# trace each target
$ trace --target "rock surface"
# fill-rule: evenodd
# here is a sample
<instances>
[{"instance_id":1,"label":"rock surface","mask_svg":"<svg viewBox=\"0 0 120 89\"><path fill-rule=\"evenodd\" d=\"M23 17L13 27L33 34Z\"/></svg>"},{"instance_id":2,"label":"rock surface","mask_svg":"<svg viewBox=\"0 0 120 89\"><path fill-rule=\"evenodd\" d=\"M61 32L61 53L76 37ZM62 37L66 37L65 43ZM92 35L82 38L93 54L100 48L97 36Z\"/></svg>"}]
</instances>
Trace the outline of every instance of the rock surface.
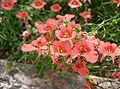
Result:
<instances>
[{"instance_id":1,"label":"rock surface","mask_svg":"<svg viewBox=\"0 0 120 89\"><path fill-rule=\"evenodd\" d=\"M115 79L106 78L94 76L90 75L89 78L94 79L98 82L97 87L97 89L120 89L120 81L119 81Z\"/></svg>"},{"instance_id":2,"label":"rock surface","mask_svg":"<svg viewBox=\"0 0 120 89\"><path fill-rule=\"evenodd\" d=\"M7 68L7 61L3 60L0 60L0 89L84 89L83 84L83 80L79 77L80 78L71 77L67 78L63 77L59 77L57 76L54 78L50 78L48 77L49 73L48 73L43 77L42 78L38 77L33 77L34 74L35 76L36 71L34 67L35 66L30 65L20 64L15 67L11 68L12 69Z\"/></svg>"},{"instance_id":3,"label":"rock surface","mask_svg":"<svg viewBox=\"0 0 120 89\"><path fill-rule=\"evenodd\" d=\"M83 84L84 80L79 76L78 77L73 75L74 74L67 74L67 76L57 76L50 72L49 71L41 78L36 75L37 74L36 72L36 68L34 66L30 65L22 64L18 64L18 65L11 68L8 68L8 64L10 66L8 62L9 61L4 60L0 60L0 89L84 89ZM88 76L91 79L95 79L97 82L97 84L95 88L92 89L120 89L120 81L108 78L104 78L95 76L90 76L92 75Z\"/></svg>"}]
</instances>

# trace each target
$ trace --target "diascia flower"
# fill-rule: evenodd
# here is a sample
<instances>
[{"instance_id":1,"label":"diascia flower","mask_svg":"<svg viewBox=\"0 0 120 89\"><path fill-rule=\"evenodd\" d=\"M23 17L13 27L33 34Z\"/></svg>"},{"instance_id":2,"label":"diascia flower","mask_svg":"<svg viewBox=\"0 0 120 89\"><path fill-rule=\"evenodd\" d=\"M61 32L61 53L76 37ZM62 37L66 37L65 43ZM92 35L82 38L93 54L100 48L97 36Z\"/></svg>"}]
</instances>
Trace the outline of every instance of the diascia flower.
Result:
<instances>
[{"instance_id":1,"label":"diascia flower","mask_svg":"<svg viewBox=\"0 0 120 89\"><path fill-rule=\"evenodd\" d=\"M87 77L89 72L87 68L86 67L86 62L82 60L78 59L72 66L73 71L79 73L81 77L85 78L86 77Z\"/></svg>"},{"instance_id":2,"label":"diascia flower","mask_svg":"<svg viewBox=\"0 0 120 89\"><path fill-rule=\"evenodd\" d=\"M100 39L96 38L94 37L96 36L87 36L87 40L94 45L94 49L98 50L97 49L99 48L100 44Z\"/></svg>"},{"instance_id":3,"label":"diascia flower","mask_svg":"<svg viewBox=\"0 0 120 89\"><path fill-rule=\"evenodd\" d=\"M112 4L113 2L113 4L117 4L118 8L120 5L120 0L113 0Z\"/></svg>"},{"instance_id":4,"label":"diascia flower","mask_svg":"<svg viewBox=\"0 0 120 89\"><path fill-rule=\"evenodd\" d=\"M69 40L70 41L75 38L76 34L75 30L74 32L71 26L65 27L66 26L62 26L60 30L56 30L55 33L55 34L60 41L64 41Z\"/></svg>"},{"instance_id":5,"label":"diascia flower","mask_svg":"<svg viewBox=\"0 0 120 89\"><path fill-rule=\"evenodd\" d=\"M68 2L68 6L70 6L70 8L74 8L79 9L77 8L82 6L82 3L78 0L71 0Z\"/></svg>"},{"instance_id":6,"label":"diascia flower","mask_svg":"<svg viewBox=\"0 0 120 89\"><path fill-rule=\"evenodd\" d=\"M82 29L80 24L76 24L73 20L72 22L69 22L68 25L69 26L73 27L71 28L73 29L78 28L80 31Z\"/></svg>"},{"instance_id":7,"label":"diascia flower","mask_svg":"<svg viewBox=\"0 0 120 89\"><path fill-rule=\"evenodd\" d=\"M61 21L68 21L68 22L73 18L76 16L71 14L67 14L63 16L59 15L57 15L56 18L57 18Z\"/></svg>"},{"instance_id":8,"label":"diascia flower","mask_svg":"<svg viewBox=\"0 0 120 89\"><path fill-rule=\"evenodd\" d=\"M44 7L46 3L46 2L41 1L43 0L35 0L33 1L35 2L30 5L37 10L43 8L44 8Z\"/></svg>"},{"instance_id":9,"label":"diascia flower","mask_svg":"<svg viewBox=\"0 0 120 89\"><path fill-rule=\"evenodd\" d=\"M2 0L2 4L0 5L2 9L3 8L5 10L12 10L14 6L14 3L17 1L15 0Z\"/></svg>"},{"instance_id":10,"label":"diascia flower","mask_svg":"<svg viewBox=\"0 0 120 89\"><path fill-rule=\"evenodd\" d=\"M101 40L100 45L98 49L99 52L103 54L103 57L107 56L107 55L112 57L113 61L114 64L114 57L118 55L120 55L120 49L116 47L118 46L117 45L113 43L114 44L112 44L108 42L104 42L102 41Z\"/></svg>"},{"instance_id":11,"label":"diascia flower","mask_svg":"<svg viewBox=\"0 0 120 89\"><path fill-rule=\"evenodd\" d=\"M51 54L58 54L62 56L65 56L70 53L71 49L71 47L69 41L54 41L50 48L51 50Z\"/></svg>"},{"instance_id":12,"label":"diascia flower","mask_svg":"<svg viewBox=\"0 0 120 89\"><path fill-rule=\"evenodd\" d=\"M47 42L44 36L40 36L38 39L33 41L29 44L24 44L21 48L22 51L25 52L36 51L34 50L38 51L38 57L42 54L44 54L48 49L48 47L46 45Z\"/></svg>"},{"instance_id":13,"label":"diascia flower","mask_svg":"<svg viewBox=\"0 0 120 89\"><path fill-rule=\"evenodd\" d=\"M30 31L27 30L23 32L22 35L23 38L28 38L30 34Z\"/></svg>"},{"instance_id":14,"label":"diascia flower","mask_svg":"<svg viewBox=\"0 0 120 89\"><path fill-rule=\"evenodd\" d=\"M85 22L89 21L88 20L88 19L92 19L91 11L89 10L85 10L85 11L79 14L79 15L83 17Z\"/></svg>"},{"instance_id":15,"label":"diascia flower","mask_svg":"<svg viewBox=\"0 0 120 89\"><path fill-rule=\"evenodd\" d=\"M92 89L91 86L90 82L87 82L87 81L83 84L86 89Z\"/></svg>"},{"instance_id":16,"label":"diascia flower","mask_svg":"<svg viewBox=\"0 0 120 89\"><path fill-rule=\"evenodd\" d=\"M120 80L120 72L113 72L112 75L113 78Z\"/></svg>"},{"instance_id":17,"label":"diascia flower","mask_svg":"<svg viewBox=\"0 0 120 89\"><path fill-rule=\"evenodd\" d=\"M97 61L98 57L98 53L95 51L94 50L94 45L91 43L85 40L84 39L81 43L81 41L77 41L75 44L75 46L71 52L71 55L72 59L76 58L77 57L84 56L88 62L95 63Z\"/></svg>"},{"instance_id":18,"label":"diascia flower","mask_svg":"<svg viewBox=\"0 0 120 89\"><path fill-rule=\"evenodd\" d=\"M55 4L51 6L50 9L54 12L59 12L62 8L59 4Z\"/></svg>"},{"instance_id":19,"label":"diascia flower","mask_svg":"<svg viewBox=\"0 0 120 89\"><path fill-rule=\"evenodd\" d=\"M17 13L16 16L17 18L25 20L27 17L27 12L23 11L21 11Z\"/></svg>"},{"instance_id":20,"label":"diascia flower","mask_svg":"<svg viewBox=\"0 0 120 89\"><path fill-rule=\"evenodd\" d=\"M51 38L52 34L52 31L56 29L56 28L59 24L59 21L58 21L54 19L48 19L46 23L44 24L38 25L37 28L39 33L43 33L44 34L48 32L49 32Z\"/></svg>"},{"instance_id":21,"label":"diascia flower","mask_svg":"<svg viewBox=\"0 0 120 89\"><path fill-rule=\"evenodd\" d=\"M70 54L71 48L69 41L53 41L52 45L50 46L50 50L52 57L53 63L55 63L58 59L59 56L65 56L69 54Z\"/></svg>"}]
</instances>

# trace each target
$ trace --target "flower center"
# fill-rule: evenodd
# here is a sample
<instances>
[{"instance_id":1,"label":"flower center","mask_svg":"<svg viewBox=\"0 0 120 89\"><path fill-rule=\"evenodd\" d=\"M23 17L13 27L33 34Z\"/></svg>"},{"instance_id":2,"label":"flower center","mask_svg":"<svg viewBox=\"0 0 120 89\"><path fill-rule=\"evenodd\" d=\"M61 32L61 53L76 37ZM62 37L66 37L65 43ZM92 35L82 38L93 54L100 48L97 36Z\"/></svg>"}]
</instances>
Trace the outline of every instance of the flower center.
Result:
<instances>
[{"instance_id":1,"label":"flower center","mask_svg":"<svg viewBox=\"0 0 120 89\"><path fill-rule=\"evenodd\" d=\"M64 36L65 38L68 37L69 32L68 34L68 32L64 32Z\"/></svg>"},{"instance_id":2,"label":"flower center","mask_svg":"<svg viewBox=\"0 0 120 89\"><path fill-rule=\"evenodd\" d=\"M113 51L111 50L113 49L109 48L107 49L108 53L111 53Z\"/></svg>"},{"instance_id":3,"label":"flower center","mask_svg":"<svg viewBox=\"0 0 120 89\"><path fill-rule=\"evenodd\" d=\"M56 9L59 9L59 7L57 5L52 8Z\"/></svg>"},{"instance_id":4,"label":"flower center","mask_svg":"<svg viewBox=\"0 0 120 89\"><path fill-rule=\"evenodd\" d=\"M59 51L61 54L62 50L61 47L57 47L56 49L58 53Z\"/></svg>"},{"instance_id":5,"label":"flower center","mask_svg":"<svg viewBox=\"0 0 120 89\"><path fill-rule=\"evenodd\" d=\"M79 48L81 53L88 51L87 50L84 46L80 46Z\"/></svg>"},{"instance_id":6,"label":"flower center","mask_svg":"<svg viewBox=\"0 0 120 89\"><path fill-rule=\"evenodd\" d=\"M72 4L74 5L78 5L78 2L77 1L73 1Z\"/></svg>"},{"instance_id":7,"label":"flower center","mask_svg":"<svg viewBox=\"0 0 120 89\"><path fill-rule=\"evenodd\" d=\"M41 6L42 4L42 2L36 2L35 5L37 6Z\"/></svg>"},{"instance_id":8,"label":"flower center","mask_svg":"<svg viewBox=\"0 0 120 89\"><path fill-rule=\"evenodd\" d=\"M38 48L42 46L41 42L38 42L32 45L37 48Z\"/></svg>"},{"instance_id":9,"label":"flower center","mask_svg":"<svg viewBox=\"0 0 120 89\"><path fill-rule=\"evenodd\" d=\"M48 25L47 25L45 30L50 31L48 30L52 30L52 26Z\"/></svg>"},{"instance_id":10,"label":"flower center","mask_svg":"<svg viewBox=\"0 0 120 89\"><path fill-rule=\"evenodd\" d=\"M6 7L12 6L13 5L9 2L5 2L4 5Z\"/></svg>"}]
</instances>

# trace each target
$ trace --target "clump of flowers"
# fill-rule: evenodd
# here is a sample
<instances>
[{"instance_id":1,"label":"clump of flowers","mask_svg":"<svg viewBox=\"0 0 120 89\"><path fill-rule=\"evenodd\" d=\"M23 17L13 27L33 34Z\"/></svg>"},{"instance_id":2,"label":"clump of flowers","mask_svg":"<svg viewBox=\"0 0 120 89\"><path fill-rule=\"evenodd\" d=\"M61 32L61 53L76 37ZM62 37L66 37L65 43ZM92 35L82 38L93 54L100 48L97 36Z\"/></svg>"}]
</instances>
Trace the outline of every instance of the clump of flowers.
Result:
<instances>
[{"instance_id":1,"label":"clump of flowers","mask_svg":"<svg viewBox=\"0 0 120 89\"><path fill-rule=\"evenodd\" d=\"M35 25L35 26L40 34L40 36L37 40L33 40L31 43L27 44L23 44L23 45L21 48L23 52L27 52L36 51L38 52L38 57L39 59L40 55L48 55L51 57L52 61L52 63L58 65L58 66L63 63L64 64L71 65L71 69L75 72L79 74L80 74L81 77L85 78L88 76L89 72L86 66L86 62L95 63L98 61L99 54L102 54L101 60L102 60L107 56L113 57L112 58L114 64L114 60L115 56L120 55L120 49L114 43L104 42L97 38L96 38L94 34L90 35L87 33L82 31L81 26L81 25L76 23L73 21L70 20L75 17L73 16L75 15L67 14L65 16L57 15L58 20L54 19L48 19L45 24L40 21L36 22ZM51 36L53 36L54 34L55 38Z\"/></svg>"}]
</instances>

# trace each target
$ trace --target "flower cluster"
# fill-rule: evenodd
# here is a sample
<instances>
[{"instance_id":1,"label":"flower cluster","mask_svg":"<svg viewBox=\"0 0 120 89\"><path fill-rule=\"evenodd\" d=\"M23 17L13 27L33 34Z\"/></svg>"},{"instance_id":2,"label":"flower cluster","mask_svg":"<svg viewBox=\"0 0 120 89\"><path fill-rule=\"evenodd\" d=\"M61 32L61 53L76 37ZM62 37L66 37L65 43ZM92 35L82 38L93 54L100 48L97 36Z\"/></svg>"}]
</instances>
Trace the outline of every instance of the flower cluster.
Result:
<instances>
[{"instance_id":1,"label":"flower cluster","mask_svg":"<svg viewBox=\"0 0 120 89\"><path fill-rule=\"evenodd\" d=\"M114 43L104 42L97 38L96 39L94 32L91 36L87 33L82 31L81 25L76 23L73 21L70 20L75 17L73 16L75 15L67 14L65 16L57 15L58 20L54 19L48 19L45 24L39 21L35 23L35 26L40 34L40 36L37 40L33 40L30 44L23 44L23 46L21 48L23 52L27 52L36 51L38 52L38 57L39 59L40 55L47 55L51 56L51 57L53 64L57 64L57 65L61 64L61 60L64 59L63 63L65 63L69 65L71 65L72 71L78 73L84 78L86 78L87 77L89 72L86 66L87 61L88 62L92 63L96 63L100 54L102 55L101 59L102 61L105 57L106 56L110 56L112 59L114 64L114 57L118 55L120 55L120 49ZM54 36L56 37L53 37Z\"/></svg>"},{"instance_id":2,"label":"flower cluster","mask_svg":"<svg viewBox=\"0 0 120 89\"><path fill-rule=\"evenodd\" d=\"M2 9L7 10L12 10L15 5L14 5L16 1L17 3L17 0L2 0L2 4L0 5ZM29 5L32 7L36 10L43 9L43 11L46 4L46 2L44 2L41 0L33 0L35 1L31 4ZM68 6L73 9L76 8L78 11L78 7L79 9L82 5L82 3L78 0L71 0L68 2ZM92 19L92 15L90 10L88 9L89 10L86 9L85 11L80 13L79 15L83 17L84 21L86 22L89 20L87 19ZM56 13L61 11L62 10L62 6L56 3L56 4L51 5L50 8L51 11L56 12ZM23 11L19 11L16 16L17 18L25 20L27 18L28 14L27 12ZM91 5L91 0L89 0L88 1ZM84 0L84 3L86 3L86 0Z\"/></svg>"},{"instance_id":3,"label":"flower cluster","mask_svg":"<svg viewBox=\"0 0 120 89\"><path fill-rule=\"evenodd\" d=\"M96 37L94 33L89 34L89 33L82 31L82 29L81 25L72 20L76 16L75 20L79 17L77 15L81 16L84 20L84 22L88 22L88 20L92 20L92 16L93 17L95 18L92 12L91 11L93 10L88 8L86 3L92 4L92 0L68 0L65 4L71 9L75 9L70 11L76 11L78 13L74 15L72 14L67 14L67 12L64 16L60 15L65 12L62 4L54 2L54 5L53 3L46 6L48 4L47 0L32 0L34 1L29 3L31 4L26 3L24 4L28 4L28 9L26 9L21 6L14 8L15 7L15 5L19 3L17 0L1 0L0 8L3 9L2 15L5 9L6 10L12 10L14 9L15 11L15 14L12 14L8 15L8 16L12 15L17 18L23 23L19 26L23 25L23 30L25 30L20 36L24 39L23 42L27 39L28 42L30 35L37 33L33 33L34 29L32 29L33 24L36 19L37 18L33 19L35 15L39 15L42 16L39 14L45 11L45 13L49 13L49 11L47 12L49 6L50 13L52 10L51 16L52 18L53 11L56 16L56 19L50 18L44 23L39 20L40 21L35 22L35 26L36 30L39 36L38 38L29 43L24 43L20 49L24 52L30 52L34 53L35 51L38 53L38 57L39 59L41 55L50 57L52 62L51 64L54 64L58 66L56 68L60 69L63 71L68 71L69 68L75 73L79 74L82 78L87 78L87 77L89 73L87 62L94 63L96 63L100 61L105 60L106 56L107 56L111 57L112 61L113 64L117 64L120 69L120 61L116 63L115 61L115 57L119 55L120 55L120 50L115 43L105 42ZM120 74L119 72L115 72L112 74L113 78L116 78L120 79ZM110 0L113 2L109 2L115 4L118 6L120 5L120 0ZM90 82L86 81L84 85L89 89L91 89L91 86ZM32 60L32 64L33 63L37 62L34 60ZM2 23L2 21L0 18L0 23ZM20 9L21 10L17 11L16 10ZM5 15L7 16L7 12ZM38 13L38 14L35 13L39 12ZM74 12L69 12L72 13Z\"/></svg>"}]
</instances>

